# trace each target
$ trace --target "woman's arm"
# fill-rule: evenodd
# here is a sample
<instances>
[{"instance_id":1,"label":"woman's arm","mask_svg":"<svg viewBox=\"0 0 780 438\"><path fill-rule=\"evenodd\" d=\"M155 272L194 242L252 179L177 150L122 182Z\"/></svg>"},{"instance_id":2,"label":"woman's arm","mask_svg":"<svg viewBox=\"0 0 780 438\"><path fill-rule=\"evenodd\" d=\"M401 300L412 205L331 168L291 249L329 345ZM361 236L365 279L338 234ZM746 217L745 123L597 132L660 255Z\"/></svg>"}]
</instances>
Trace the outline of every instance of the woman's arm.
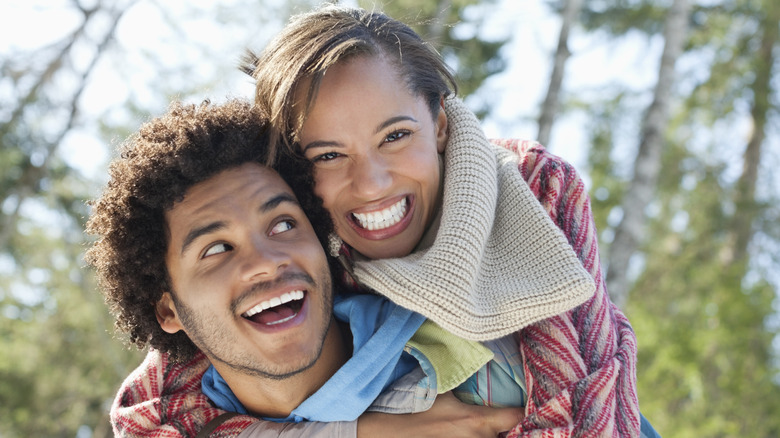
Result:
<instances>
[{"instance_id":1,"label":"woman's arm","mask_svg":"<svg viewBox=\"0 0 780 438\"><path fill-rule=\"evenodd\" d=\"M448 392L437 397L432 407L428 411L411 414L403 414L365 413L358 419L357 438L390 438L399 437L432 438L438 437L459 438L475 438L479 437L494 438L500 433L508 431L522 420L524 415L522 408L495 408L466 404L458 400L452 393Z\"/></svg>"}]
</instances>

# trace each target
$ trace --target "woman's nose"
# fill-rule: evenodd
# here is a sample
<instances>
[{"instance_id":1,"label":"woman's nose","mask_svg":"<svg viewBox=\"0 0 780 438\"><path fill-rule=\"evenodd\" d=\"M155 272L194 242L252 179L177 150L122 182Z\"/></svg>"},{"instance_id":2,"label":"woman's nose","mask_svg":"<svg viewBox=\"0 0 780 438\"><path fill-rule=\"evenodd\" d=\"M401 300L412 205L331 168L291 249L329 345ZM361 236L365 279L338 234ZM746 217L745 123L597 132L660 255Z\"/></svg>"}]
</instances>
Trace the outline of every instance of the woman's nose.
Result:
<instances>
[{"instance_id":1,"label":"woman's nose","mask_svg":"<svg viewBox=\"0 0 780 438\"><path fill-rule=\"evenodd\" d=\"M390 187L392 183L392 179L391 170L388 163L383 157L376 155L362 156L354 164L352 170L352 191L359 197L369 200L376 199L384 195Z\"/></svg>"}]
</instances>

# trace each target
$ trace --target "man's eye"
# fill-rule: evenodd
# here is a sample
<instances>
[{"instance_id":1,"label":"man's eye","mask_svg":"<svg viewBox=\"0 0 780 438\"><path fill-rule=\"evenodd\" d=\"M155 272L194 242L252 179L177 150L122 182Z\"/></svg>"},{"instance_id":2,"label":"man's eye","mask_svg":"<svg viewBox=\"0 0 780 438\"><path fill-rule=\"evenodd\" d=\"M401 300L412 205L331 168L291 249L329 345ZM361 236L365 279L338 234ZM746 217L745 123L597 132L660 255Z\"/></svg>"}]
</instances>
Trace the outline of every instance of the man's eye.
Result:
<instances>
[{"instance_id":1,"label":"man's eye","mask_svg":"<svg viewBox=\"0 0 780 438\"><path fill-rule=\"evenodd\" d=\"M270 235L274 235L278 234L283 233L292 229L293 229L295 224L293 220L282 220L273 226L271 230Z\"/></svg>"},{"instance_id":2,"label":"man's eye","mask_svg":"<svg viewBox=\"0 0 780 438\"><path fill-rule=\"evenodd\" d=\"M410 131L404 130L398 130L400 131L395 131L386 136L385 139L386 142L393 142L402 138L410 134Z\"/></svg>"},{"instance_id":3,"label":"man's eye","mask_svg":"<svg viewBox=\"0 0 780 438\"><path fill-rule=\"evenodd\" d=\"M211 246L207 249L203 255L203 258L207 257L232 250L233 248L232 246L226 243L219 243Z\"/></svg>"}]
</instances>

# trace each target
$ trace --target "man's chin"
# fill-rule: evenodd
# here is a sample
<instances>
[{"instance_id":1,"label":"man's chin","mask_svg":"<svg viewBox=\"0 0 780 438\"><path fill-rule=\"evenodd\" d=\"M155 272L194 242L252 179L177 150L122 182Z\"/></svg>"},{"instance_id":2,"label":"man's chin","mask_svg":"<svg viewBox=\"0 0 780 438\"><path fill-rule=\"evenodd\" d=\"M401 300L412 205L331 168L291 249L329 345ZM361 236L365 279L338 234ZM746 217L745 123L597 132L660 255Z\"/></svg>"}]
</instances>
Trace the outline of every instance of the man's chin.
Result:
<instances>
[{"instance_id":1,"label":"man's chin","mask_svg":"<svg viewBox=\"0 0 780 438\"><path fill-rule=\"evenodd\" d=\"M286 370L279 370L275 372L264 372L260 371L256 376L266 378L266 379L279 381L289 379L301 374L310 369L316 364L320 357L321 353L321 348L317 353L315 357L300 365L295 367L289 368Z\"/></svg>"},{"instance_id":2,"label":"man's chin","mask_svg":"<svg viewBox=\"0 0 780 438\"><path fill-rule=\"evenodd\" d=\"M275 364L269 363L264 364L258 363L252 365L246 364L229 363L218 358L209 357L210 361L217 366L218 370L222 368L230 369L230 373L270 380L280 381L292 378L305 372L315 366L319 360L322 353L323 344L321 342L314 351L303 353L293 360L288 354L284 358L284 362Z\"/></svg>"}]
</instances>

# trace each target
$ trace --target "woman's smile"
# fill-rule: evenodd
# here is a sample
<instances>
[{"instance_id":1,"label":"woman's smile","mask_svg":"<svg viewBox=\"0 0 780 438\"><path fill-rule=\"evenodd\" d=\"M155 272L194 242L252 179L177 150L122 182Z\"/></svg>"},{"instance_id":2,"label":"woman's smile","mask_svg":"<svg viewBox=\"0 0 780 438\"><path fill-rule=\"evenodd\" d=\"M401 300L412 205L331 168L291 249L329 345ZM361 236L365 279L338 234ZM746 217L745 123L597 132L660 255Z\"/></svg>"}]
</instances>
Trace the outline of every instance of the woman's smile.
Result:
<instances>
[{"instance_id":1,"label":"woman's smile","mask_svg":"<svg viewBox=\"0 0 780 438\"><path fill-rule=\"evenodd\" d=\"M352 215L356 223L362 228L372 231L385 229L397 224L406 216L407 210L407 202L405 197L391 206L377 211L362 213L353 212Z\"/></svg>"},{"instance_id":2,"label":"woman's smile","mask_svg":"<svg viewBox=\"0 0 780 438\"><path fill-rule=\"evenodd\" d=\"M351 226L353 231L366 240L381 241L397 236L404 232L412 222L414 215L414 206L413 204L414 196L401 197L401 198L389 206L361 213L354 212L349 214L349 218L348 222Z\"/></svg>"}]
</instances>

